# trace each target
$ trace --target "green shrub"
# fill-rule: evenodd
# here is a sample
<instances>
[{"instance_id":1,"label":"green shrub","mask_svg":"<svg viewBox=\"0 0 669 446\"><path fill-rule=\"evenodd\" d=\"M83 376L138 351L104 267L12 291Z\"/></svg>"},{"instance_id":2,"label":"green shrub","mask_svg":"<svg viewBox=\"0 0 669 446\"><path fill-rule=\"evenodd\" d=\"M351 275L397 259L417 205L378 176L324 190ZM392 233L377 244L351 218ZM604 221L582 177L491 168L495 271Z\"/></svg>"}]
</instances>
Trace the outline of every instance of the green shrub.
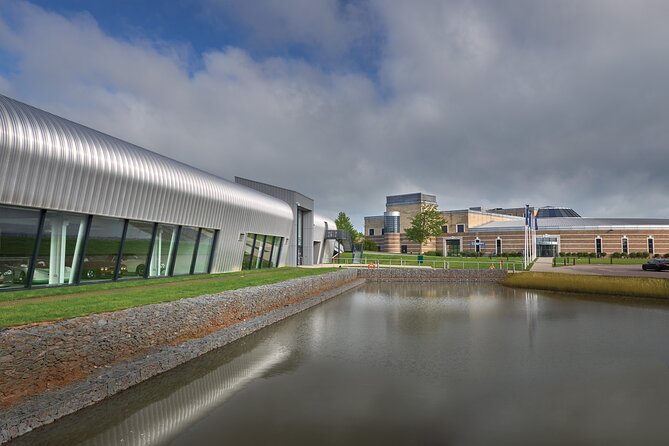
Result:
<instances>
[{"instance_id":1,"label":"green shrub","mask_svg":"<svg viewBox=\"0 0 669 446\"><path fill-rule=\"evenodd\" d=\"M378 249L377 245L373 240L366 238L363 241L363 250L368 251L378 251Z\"/></svg>"},{"instance_id":2,"label":"green shrub","mask_svg":"<svg viewBox=\"0 0 669 446\"><path fill-rule=\"evenodd\" d=\"M428 251L424 252L424 255L429 256L443 256L443 255L442 251L438 250L433 250L435 251Z\"/></svg>"}]
</instances>

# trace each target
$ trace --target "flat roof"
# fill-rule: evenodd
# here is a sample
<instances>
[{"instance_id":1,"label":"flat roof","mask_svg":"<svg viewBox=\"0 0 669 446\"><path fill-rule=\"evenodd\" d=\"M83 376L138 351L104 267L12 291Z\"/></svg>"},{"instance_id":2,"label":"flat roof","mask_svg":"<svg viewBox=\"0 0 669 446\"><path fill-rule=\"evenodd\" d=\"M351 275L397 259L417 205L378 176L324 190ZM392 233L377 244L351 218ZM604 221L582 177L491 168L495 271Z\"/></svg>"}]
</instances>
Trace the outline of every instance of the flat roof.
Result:
<instances>
[{"instance_id":1,"label":"flat roof","mask_svg":"<svg viewBox=\"0 0 669 446\"><path fill-rule=\"evenodd\" d=\"M410 193L412 194L392 195L386 197L386 205L419 204L423 202L434 203L436 204L436 195L432 195L420 193Z\"/></svg>"}]
</instances>

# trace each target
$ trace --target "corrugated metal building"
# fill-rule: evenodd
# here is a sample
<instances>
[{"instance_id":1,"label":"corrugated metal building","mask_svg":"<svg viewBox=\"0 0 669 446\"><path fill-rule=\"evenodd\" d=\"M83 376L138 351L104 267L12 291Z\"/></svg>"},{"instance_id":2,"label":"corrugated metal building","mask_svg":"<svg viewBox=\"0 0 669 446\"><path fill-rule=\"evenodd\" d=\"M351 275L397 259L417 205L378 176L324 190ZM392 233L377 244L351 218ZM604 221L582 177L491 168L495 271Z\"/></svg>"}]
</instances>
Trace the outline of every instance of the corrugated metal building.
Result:
<instances>
[{"instance_id":1,"label":"corrugated metal building","mask_svg":"<svg viewBox=\"0 0 669 446\"><path fill-rule=\"evenodd\" d=\"M0 95L0 274L0 287L11 288L45 284L53 285L78 283L85 280L120 279L228 271L250 268L296 265L296 258L289 251L295 218L292 208L286 202L245 186L228 181L116 138Z\"/></svg>"}]
</instances>

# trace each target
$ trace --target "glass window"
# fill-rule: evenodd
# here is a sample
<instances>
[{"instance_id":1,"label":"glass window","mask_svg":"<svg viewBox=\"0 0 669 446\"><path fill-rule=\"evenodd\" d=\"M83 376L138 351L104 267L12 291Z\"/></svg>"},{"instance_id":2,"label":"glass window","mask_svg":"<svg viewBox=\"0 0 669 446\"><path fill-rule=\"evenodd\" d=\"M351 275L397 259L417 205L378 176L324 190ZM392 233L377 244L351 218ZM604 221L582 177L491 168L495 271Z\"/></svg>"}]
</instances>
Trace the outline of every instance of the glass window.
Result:
<instances>
[{"instance_id":1,"label":"glass window","mask_svg":"<svg viewBox=\"0 0 669 446\"><path fill-rule=\"evenodd\" d=\"M86 230L87 216L53 211L47 211L44 226L33 275L33 284L37 285L44 284L55 285L75 283L76 279L74 270L79 263L83 249Z\"/></svg>"},{"instance_id":2,"label":"glass window","mask_svg":"<svg viewBox=\"0 0 669 446\"><path fill-rule=\"evenodd\" d=\"M201 231L194 273L207 273L210 261L214 241L215 231L210 229L202 229Z\"/></svg>"},{"instance_id":3,"label":"glass window","mask_svg":"<svg viewBox=\"0 0 669 446\"><path fill-rule=\"evenodd\" d=\"M33 252L39 224L40 211L34 210L0 207L0 288L19 287L25 287L28 268Z\"/></svg>"},{"instance_id":4,"label":"glass window","mask_svg":"<svg viewBox=\"0 0 669 446\"><path fill-rule=\"evenodd\" d=\"M463 224L457 224L456 228L458 233L465 232L465 225Z\"/></svg>"},{"instance_id":5,"label":"glass window","mask_svg":"<svg viewBox=\"0 0 669 446\"><path fill-rule=\"evenodd\" d=\"M496 254L501 254L502 252L502 239L500 238L499 237L496 241Z\"/></svg>"},{"instance_id":6,"label":"glass window","mask_svg":"<svg viewBox=\"0 0 669 446\"><path fill-rule=\"evenodd\" d=\"M297 253L296 251L297 259L297 265L303 265L303 235L304 224L303 220L304 212L298 208L297 213Z\"/></svg>"},{"instance_id":7,"label":"glass window","mask_svg":"<svg viewBox=\"0 0 669 446\"><path fill-rule=\"evenodd\" d=\"M264 249L263 250L262 261L261 268L269 268L274 266L272 262L272 255L274 247L275 237L273 236L266 236Z\"/></svg>"},{"instance_id":8,"label":"glass window","mask_svg":"<svg viewBox=\"0 0 669 446\"><path fill-rule=\"evenodd\" d=\"M156 231L156 237L154 243L150 266L149 273L150 277L165 276L169 274L170 259L172 259L176 244L177 227L172 225L162 224L158 224Z\"/></svg>"},{"instance_id":9,"label":"glass window","mask_svg":"<svg viewBox=\"0 0 669 446\"><path fill-rule=\"evenodd\" d=\"M252 264L252 260L253 248L255 243L256 235L248 233L246 237L246 241L243 262L242 269L250 269Z\"/></svg>"},{"instance_id":10,"label":"glass window","mask_svg":"<svg viewBox=\"0 0 669 446\"><path fill-rule=\"evenodd\" d=\"M448 233L448 225L442 225L442 233Z\"/></svg>"},{"instance_id":11,"label":"glass window","mask_svg":"<svg viewBox=\"0 0 669 446\"><path fill-rule=\"evenodd\" d=\"M621 239L622 243L622 251L624 254L628 254L629 253L628 242L628 238L626 237L624 237Z\"/></svg>"},{"instance_id":12,"label":"glass window","mask_svg":"<svg viewBox=\"0 0 669 446\"><path fill-rule=\"evenodd\" d=\"M173 274L176 275L185 275L190 274L193 261L193 257L198 236L199 230L198 228L189 227L183 226L179 238L177 252Z\"/></svg>"},{"instance_id":13,"label":"glass window","mask_svg":"<svg viewBox=\"0 0 669 446\"><path fill-rule=\"evenodd\" d=\"M654 255L654 239L651 237L650 236L647 240L648 253L652 255L653 253Z\"/></svg>"},{"instance_id":14,"label":"glass window","mask_svg":"<svg viewBox=\"0 0 669 446\"><path fill-rule=\"evenodd\" d=\"M461 251L460 240L452 239L448 239L450 240L446 240L446 253L443 254L446 256L459 256Z\"/></svg>"},{"instance_id":15,"label":"glass window","mask_svg":"<svg viewBox=\"0 0 669 446\"><path fill-rule=\"evenodd\" d=\"M113 279L115 270L117 256L119 255L121 239L125 223L123 220L96 216L93 217L88 239L86 245L86 252L83 259L82 268L81 281L85 281L105 279ZM118 275L122 276L125 274L125 270L121 270Z\"/></svg>"},{"instance_id":16,"label":"glass window","mask_svg":"<svg viewBox=\"0 0 669 446\"><path fill-rule=\"evenodd\" d=\"M146 222L129 221L121 261L121 270L124 274L120 278L144 277L146 270L146 265L150 247L154 224Z\"/></svg>"},{"instance_id":17,"label":"glass window","mask_svg":"<svg viewBox=\"0 0 669 446\"><path fill-rule=\"evenodd\" d=\"M599 257L602 253L602 239L599 237L597 237L596 240L595 249L596 247L596 256L598 256Z\"/></svg>"},{"instance_id":18,"label":"glass window","mask_svg":"<svg viewBox=\"0 0 669 446\"><path fill-rule=\"evenodd\" d=\"M374 236L374 232L375 232L373 228L370 228L369 230L369 234L370 236Z\"/></svg>"},{"instance_id":19,"label":"glass window","mask_svg":"<svg viewBox=\"0 0 669 446\"><path fill-rule=\"evenodd\" d=\"M273 250L271 254L271 266L273 267L277 267L280 259L280 256L284 239L281 237L275 237L273 248Z\"/></svg>"},{"instance_id":20,"label":"glass window","mask_svg":"<svg viewBox=\"0 0 669 446\"><path fill-rule=\"evenodd\" d=\"M259 269L262 265L262 256L264 248L264 244L266 236L262 235L258 235L256 238L256 241L253 252L253 259L252 263L254 269Z\"/></svg>"}]
</instances>

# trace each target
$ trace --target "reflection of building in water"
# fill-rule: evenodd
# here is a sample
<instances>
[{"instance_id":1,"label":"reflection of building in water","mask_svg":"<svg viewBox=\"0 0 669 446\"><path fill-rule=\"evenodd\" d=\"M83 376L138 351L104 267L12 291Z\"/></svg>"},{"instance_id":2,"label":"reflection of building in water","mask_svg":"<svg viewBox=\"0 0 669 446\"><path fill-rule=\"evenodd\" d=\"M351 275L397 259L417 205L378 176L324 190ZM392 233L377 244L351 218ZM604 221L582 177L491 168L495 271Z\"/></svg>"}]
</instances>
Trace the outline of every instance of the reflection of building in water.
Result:
<instances>
[{"instance_id":1,"label":"reflection of building in water","mask_svg":"<svg viewBox=\"0 0 669 446\"><path fill-rule=\"evenodd\" d=\"M81 444L95 446L127 445L138 446L162 444L177 436L181 430L204 416L251 381L261 376L287 359L291 353L284 347L280 347L272 343L268 343L238 357L196 380L180 388L165 398L142 408L107 430Z\"/></svg>"},{"instance_id":2,"label":"reflection of building in water","mask_svg":"<svg viewBox=\"0 0 669 446\"><path fill-rule=\"evenodd\" d=\"M535 292L529 291L525 291L525 303L526 313L528 328L528 332L530 348L531 350L533 348L536 326L537 325L539 309L538 296Z\"/></svg>"}]
</instances>

